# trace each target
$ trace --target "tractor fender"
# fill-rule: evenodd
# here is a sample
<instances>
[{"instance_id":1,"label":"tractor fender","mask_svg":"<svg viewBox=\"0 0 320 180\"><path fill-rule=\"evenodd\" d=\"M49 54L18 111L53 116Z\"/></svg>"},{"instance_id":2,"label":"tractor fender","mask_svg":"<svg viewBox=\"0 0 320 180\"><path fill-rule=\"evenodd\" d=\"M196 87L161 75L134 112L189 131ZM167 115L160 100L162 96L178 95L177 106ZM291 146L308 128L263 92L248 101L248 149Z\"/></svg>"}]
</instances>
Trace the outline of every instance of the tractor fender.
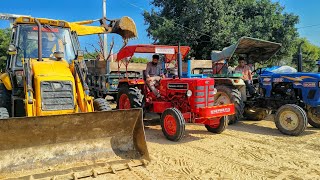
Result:
<instances>
[{"instance_id":1,"label":"tractor fender","mask_svg":"<svg viewBox=\"0 0 320 180\"><path fill-rule=\"evenodd\" d=\"M9 74L8 73L4 73L0 75L0 83L3 83L5 86L7 90L11 91L12 90L12 86Z\"/></svg>"},{"instance_id":2,"label":"tractor fender","mask_svg":"<svg viewBox=\"0 0 320 180\"><path fill-rule=\"evenodd\" d=\"M142 79L123 79L119 81L118 88L122 87L123 86L129 86L140 85L144 85L145 83L146 82Z\"/></svg>"}]
</instances>

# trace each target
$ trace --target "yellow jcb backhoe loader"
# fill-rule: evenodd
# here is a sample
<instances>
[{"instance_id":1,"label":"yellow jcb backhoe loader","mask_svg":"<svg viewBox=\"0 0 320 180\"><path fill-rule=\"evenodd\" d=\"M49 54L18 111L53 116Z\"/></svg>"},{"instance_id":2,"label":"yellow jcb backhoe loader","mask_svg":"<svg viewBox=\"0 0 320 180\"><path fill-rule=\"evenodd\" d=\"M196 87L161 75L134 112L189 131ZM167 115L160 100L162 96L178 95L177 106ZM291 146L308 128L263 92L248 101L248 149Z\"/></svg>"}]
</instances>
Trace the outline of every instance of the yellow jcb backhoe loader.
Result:
<instances>
[{"instance_id":1,"label":"yellow jcb backhoe loader","mask_svg":"<svg viewBox=\"0 0 320 180\"><path fill-rule=\"evenodd\" d=\"M140 109L125 111L109 111L109 106L104 99L94 99L88 95L88 87L85 82L86 68L83 62L83 55L78 40L78 35L109 33L116 33L122 36L125 42L137 35L134 22L128 17L112 21L107 26L105 18L101 20L101 26L89 26L79 23L69 23L65 21L24 17L18 17L13 25L9 51L10 56L7 62L6 71L0 77L0 179L75 179L107 173L134 167L146 164L149 160L142 120L142 113Z\"/></svg>"}]
</instances>

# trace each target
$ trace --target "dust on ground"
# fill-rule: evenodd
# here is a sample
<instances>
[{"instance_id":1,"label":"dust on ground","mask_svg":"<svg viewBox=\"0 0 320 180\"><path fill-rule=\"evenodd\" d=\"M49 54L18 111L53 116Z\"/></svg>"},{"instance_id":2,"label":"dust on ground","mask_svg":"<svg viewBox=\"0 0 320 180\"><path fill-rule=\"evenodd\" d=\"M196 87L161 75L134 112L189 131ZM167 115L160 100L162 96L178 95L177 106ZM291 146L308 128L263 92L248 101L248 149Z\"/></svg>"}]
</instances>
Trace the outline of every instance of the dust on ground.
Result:
<instances>
[{"instance_id":1,"label":"dust on ground","mask_svg":"<svg viewBox=\"0 0 320 180\"><path fill-rule=\"evenodd\" d=\"M114 175L114 179L146 179L320 179L320 130L309 126L303 135L296 137L282 135L276 128L271 117L269 120L257 121L242 121L235 125L230 125L227 130L220 134L214 134L207 132L204 126L189 124L186 127L185 137L179 142L172 142L165 139L159 125L146 126L145 129L149 152L152 159L150 164L146 168L140 167L131 171L122 171L119 177Z\"/></svg>"}]
</instances>

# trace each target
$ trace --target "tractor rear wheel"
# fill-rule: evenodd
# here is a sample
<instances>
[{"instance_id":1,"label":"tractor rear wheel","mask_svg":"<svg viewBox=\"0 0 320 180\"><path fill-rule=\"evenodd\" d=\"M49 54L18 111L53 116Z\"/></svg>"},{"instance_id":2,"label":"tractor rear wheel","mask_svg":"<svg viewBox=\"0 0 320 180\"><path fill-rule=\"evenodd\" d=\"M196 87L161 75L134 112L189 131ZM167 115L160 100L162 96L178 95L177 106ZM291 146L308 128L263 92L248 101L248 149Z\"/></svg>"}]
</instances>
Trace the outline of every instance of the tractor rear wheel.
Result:
<instances>
[{"instance_id":1,"label":"tractor rear wheel","mask_svg":"<svg viewBox=\"0 0 320 180\"><path fill-rule=\"evenodd\" d=\"M182 114L178 109L174 108L169 108L164 111L161 116L161 123L162 131L165 136L168 140L174 141L178 141L181 140L184 135L185 129L185 121Z\"/></svg>"},{"instance_id":2,"label":"tractor rear wheel","mask_svg":"<svg viewBox=\"0 0 320 180\"><path fill-rule=\"evenodd\" d=\"M96 99L95 99L93 103L94 107L94 110L97 111L111 111L112 109L110 105L107 101L108 100L106 100L102 98L98 98Z\"/></svg>"},{"instance_id":3,"label":"tractor rear wheel","mask_svg":"<svg viewBox=\"0 0 320 180\"><path fill-rule=\"evenodd\" d=\"M315 108L310 107L310 109L309 107L307 113L308 117L308 121L310 125L316 128L320 128L320 114L315 113L317 112L317 109Z\"/></svg>"},{"instance_id":4,"label":"tractor rear wheel","mask_svg":"<svg viewBox=\"0 0 320 180\"><path fill-rule=\"evenodd\" d=\"M293 136L297 136L304 132L307 126L308 122L307 115L305 111L300 107L294 104L288 104L280 107L277 112L275 116L275 124L279 131L284 134Z\"/></svg>"},{"instance_id":5,"label":"tractor rear wheel","mask_svg":"<svg viewBox=\"0 0 320 180\"><path fill-rule=\"evenodd\" d=\"M220 118L220 124L216 126L213 126L205 125L206 129L210 132L219 134L221 133L227 128L228 124L228 117L226 116L224 116Z\"/></svg>"},{"instance_id":6,"label":"tractor rear wheel","mask_svg":"<svg viewBox=\"0 0 320 180\"><path fill-rule=\"evenodd\" d=\"M244 105L245 107L243 100L242 100L240 91L231 87L222 85L218 85L217 87L216 85L217 93L215 96L215 104L220 105L233 103L235 106L235 114L228 117L229 121L229 124L233 124L239 121L241 118L244 111Z\"/></svg>"},{"instance_id":7,"label":"tractor rear wheel","mask_svg":"<svg viewBox=\"0 0 320 180\"><path fill-rule=\"evenodd\" d=\"M3 107L0 107L0 119L8 119L9 118L9 114L7 109Z\"/></svg>"},{"instance_id":8,"label":"tractor rear wheel","mask_svg":"<svg viewBox=\"0 0 320 180\"><path fill-rule=\"evenodd\" d=\"M119 89L117 100L117 109L122 109L139 108L143 108L144 106L144 96L141 91L142 90L137 87L130 87L124 86Z\"/></svg>"},{"instance_id":9,"label":"tractor rear wheel","mask_svg":"<svg viewBox=\"0 0 320 180\"><path fill-rule=\"evenodd\" d=\"M268 115L269 114L267 109L261 108L245 108L244 111L244 116L249 120L260 121L266 118Z\"/></svg>"}]
</instances>

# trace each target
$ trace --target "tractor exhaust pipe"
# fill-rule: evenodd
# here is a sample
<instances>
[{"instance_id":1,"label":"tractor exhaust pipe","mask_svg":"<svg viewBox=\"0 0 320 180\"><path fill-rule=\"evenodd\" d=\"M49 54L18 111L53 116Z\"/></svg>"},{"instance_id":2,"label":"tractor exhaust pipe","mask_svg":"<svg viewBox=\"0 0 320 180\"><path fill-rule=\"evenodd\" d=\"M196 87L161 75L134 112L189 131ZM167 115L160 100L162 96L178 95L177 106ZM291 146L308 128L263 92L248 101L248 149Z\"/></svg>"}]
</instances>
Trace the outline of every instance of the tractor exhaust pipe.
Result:
<instances>
[{"instance_id":1,"label":"tractor exhaust pipe","mask_svg":"<svg viewBox=\"0 0 320 180\"><path fill-rule=\"evenodd\" d=\"M40 22L36 19L35 20L35 21L38 27L38 61L42 61L42 27Z\"/></svg>"},{"instance_id":2,"label":"tractor exhaust pipe","mask_svg":"<svg viewBox=\"0 0 320 180\"><path fill-rule=\"evenodd\" d=\"M178 49L178 55L177 53L178 57L177 56L178 60L178 76L180 80L182 76L182 58L181 53L180 44L179 42Z\"/></svg>"},{"instance_id":3,"label":"tractor exhaust pipe","mask_svg":"<svg viewBox=\"0 0 320 180\"><path fill-rule=\"evenodd\" d=\"M302 46L304 42L302 42L299 44L299 48L298 61L298 72L302 72L303 68L302 67Z\"/></svg>"}]
</instances>

